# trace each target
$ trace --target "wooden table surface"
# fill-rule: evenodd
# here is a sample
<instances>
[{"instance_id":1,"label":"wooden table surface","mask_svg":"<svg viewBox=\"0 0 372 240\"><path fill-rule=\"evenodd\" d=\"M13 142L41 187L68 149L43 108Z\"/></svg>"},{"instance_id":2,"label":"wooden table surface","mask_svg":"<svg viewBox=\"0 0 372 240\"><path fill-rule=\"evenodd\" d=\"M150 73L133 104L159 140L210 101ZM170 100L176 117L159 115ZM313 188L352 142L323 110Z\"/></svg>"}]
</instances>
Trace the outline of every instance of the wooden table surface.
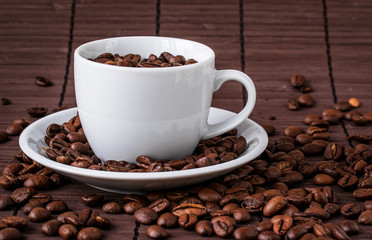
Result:
<instances>
[{"instance_id":1,"label":"wooden table surface","mask_svg":"<svg viewBox=\"0 0 372 240\"><path fill-rule=\"evenodd\" d=\"M257 91L257 104L250 118L259 123L271 123L277 128L277 135L281 135L284 128L291 125L304 127L303 118L309 114L319 114L325 109L330 108L335 101L357 97L362 104L357 110L364 112L372 111L372 1L364 0L343 1L333 0L314 1L298 0L236 0L226 1L204 0L179 1L175 0L114 0L108 1L86 0L28 0L22 1L0 0L0 97L11 99L11 105L0 105L0 129L4 130L14 119L25 118L32 122L37 119L28 116L26 109L37 106L47 107L50 111L59 106L76 107L74 90L73 67L73 50L81 44L93 40L110 37L140 35L157 35L190 39L209 45L216 53L216 69L241 69L254 80ZM104 233L105 239L147 239L145 232L147 227L136 223L130 215L109 215L114 227ZM71 183L60 188L50 191L54 199L65 200L71 209L80 209L84 207L80 200L81 196L90 193L104 193L107 199L118 200L122 195L102 192L80 183ZM314 90L311 94L316 101L315 107L292 111L287 110L287 99L299 97L299 92L290 86L289 79L293 74L303 74L309 81ZM235 82L228 82L214 95L213 106L237 112L242 108L245 98L241 85ZM346 121L344 125L331 126L332 140L347 146L346 136L358 133L372 133L372 126L360 127ZM18 137L12 137L10 141L0 145L0 169L4 167L19 150ZM171 239L206 239L193 232L177 228L169 231ZM40 224L31 223L24 233L26 239L48 239L39 232ZM48 77L55 83L53 87L41 88L33 83L36 75ZM361 226L361 233L353 239L370 239L372 227ZM356 201L349 193L337 191L341 203ZM14 214L24 216L22 211L0 211L0 217ZM0 189L0 194L10 194L5 190ZM335 222L342 221L340 216Z\"/></svg>"}]
</instances>

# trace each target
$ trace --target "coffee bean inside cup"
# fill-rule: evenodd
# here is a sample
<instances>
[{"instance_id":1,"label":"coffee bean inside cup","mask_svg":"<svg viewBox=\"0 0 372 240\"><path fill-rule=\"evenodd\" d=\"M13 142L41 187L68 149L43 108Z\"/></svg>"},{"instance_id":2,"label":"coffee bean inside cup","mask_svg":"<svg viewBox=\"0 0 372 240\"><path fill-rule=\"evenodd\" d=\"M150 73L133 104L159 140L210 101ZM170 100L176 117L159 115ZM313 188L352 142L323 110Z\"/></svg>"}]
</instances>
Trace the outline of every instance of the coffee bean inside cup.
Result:
<instances>
[{"instance_id":1,"label":"coffee bean inside cup","mask_svg":"<svg viewBox=\"0 0 372 240\"><path fill-rule=\"evenodd\" d=\"M160 67L170 67L188 65L193 64L198 62L191 58L186 60L183 55L174 55L168 52L162 52L158 57L154 54L150 54L147 58L142 58L139 54L135 54L129 53L123 56L116 53L115 54L109 53L103 53L99 55L95 58L90 60L100 63L111 65L129 67L153 68Z\"/></svg>"}]
</instances>

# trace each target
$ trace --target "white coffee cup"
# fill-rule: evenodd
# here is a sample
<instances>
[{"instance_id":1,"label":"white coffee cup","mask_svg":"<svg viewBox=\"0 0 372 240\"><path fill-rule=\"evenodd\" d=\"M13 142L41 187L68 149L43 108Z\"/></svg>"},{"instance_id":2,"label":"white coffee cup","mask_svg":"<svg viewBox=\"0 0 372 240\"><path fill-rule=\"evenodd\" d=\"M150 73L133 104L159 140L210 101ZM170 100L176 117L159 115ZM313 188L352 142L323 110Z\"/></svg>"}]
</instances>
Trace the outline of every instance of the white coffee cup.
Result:
<instances>
[{"instance_id":1,"label":"white coffee cup","mask_svg":"<svg viewBox=\"0 0 372 240\"><path fill-rule=\"evenodd\" d=\"M104 161L109 160L125 160L129 162L135 162L136 157L140 155L147 155L154 159L181 159L192 153L200 140L217 136L235 127L248 117L253 109L256 99L255 87L251 79L244 73L234 70L224 70L216 71L215 66L215 55L212 49L203 44L188 40L164 37L123 37L98 40L84 44L77 48L74 55L75 90L79 116L88 141L95 154ZM239 114L223 122L210 126L207 121L212 99L212 94L227 80L234 80L242 83L248 93L247 103ZM198 61L194 64L174 67L148 68L122 67L99 63L88 60L106 52L123 55L130 53L139 54L144 58L152 54L159 56L164 50L174 55L182 55L187 59L192 58Z\"/></svg>"}]
</instances>

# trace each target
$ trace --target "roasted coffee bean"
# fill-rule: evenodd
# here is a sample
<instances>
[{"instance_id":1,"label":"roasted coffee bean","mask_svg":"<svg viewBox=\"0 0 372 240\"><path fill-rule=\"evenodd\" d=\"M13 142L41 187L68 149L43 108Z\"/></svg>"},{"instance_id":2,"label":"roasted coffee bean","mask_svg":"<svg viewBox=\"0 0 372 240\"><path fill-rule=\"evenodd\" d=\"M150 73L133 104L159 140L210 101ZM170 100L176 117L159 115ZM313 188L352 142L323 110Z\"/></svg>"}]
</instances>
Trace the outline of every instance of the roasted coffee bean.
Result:
<instances>
[{"instance_id":1,"label":"roasted coffee bean","mask_svg":"<svg viewBox=\"0 0 372 240\"><path fill-rule=\"evenodd\" d=\"M27 202L32 196L32 195L36 194L36 192L33 188L23 187L21 188L15 189L12 194L11 197L15 203L20 204Z\"/></svg>"},{"instance_id":2,"label":"roasted coffee bean","mask_svg":"<svg viewBox=\"0 0 372 240\"><path fill-rule=\"evenodd\" d=\"M355 203L350 203L343 205L340 210L341 214L346 218L350 219L354 218L359 215L362 210L362 206L359 205Z\"/></svg>"},{"instance_id":3,"label":"roasted coffee bean","mask_svg":"<svg viewBox=\"0 0 372 240\"><path fill-rule=\"evenodd\" d=\"M290 240L296 240L301 238L301 236L302 236L308 232L312 229L312 227L311 225L303 224L299 224L301 225L297 225L288 230L286 234L285 235L285 239Z\"/></svg>"},{"instance_id":4,"label":"roasted coffee bean","mask_svg":"<svg viewBox=\"0 0 372 240\"><path fill-rule=\"evenodd\" d=\"M142 203L133 201L131 202L126 203L123 207L124 212L127 214L132 214L137 210L141 208L145 207Z\"/></svg>"},{"instance_id":5,"label":"roasted coffee bean","mask_svg":"<svg viewBox=\"0 0 372 240\"><path fill-rule=\"evenodd\" d=\"M8 98L1 97L3 98L1 98L2 104L3 105L10 105L11 103L10 99Z\"/></svg>"},{"instance_id":6,"label":"roasted coffee bean","mask_svg":"<svg viewBox=\"0 0 372 240\"><path fill-rule=\"evenodd\" d=\"M48 176L42 175L34 175L27 179L24 183L24 187L34 188L36 190L43 190L47 189L51 186L52 182L50 178Z\"/></svg>"},{"instance_id":7,"label":"roasted coffee bean","mask_svg":"<svg viewBox=\"0 0 372 240\"><path fill-rule=\"evenodd\" d=\"M66 203L62 201L52 201L47 204L45 208L51 213L53 214L65 212L68 210L68 207Z\"/></svg>"},{"instance_id":8,"label":"roasted coffee bean","mask_svg":"<svg viewBox=\"0 0 372 240\"><path fill-rule=\"evenodd\" d=\"M292 87L296 88L300 88L304 86L306 81L304 76L299 74L295 75L294 75L290 78L290 82L292 86Z\"/></svg>"},{"instance_id":9,"label":"roasted coffee bean","mask_svg":"<svg viewBox=\"0 0 372 240\"><path fill-rule=\"evenodd\" d=\"M83 196L81 199L84 204L90 207L93 207L101 205L104 199L104 195L100 194L90 194Z\"/></svg>"},{"instance_id":10,"label":"roasted coffee bean","mask_svg":"<svg viewBox=\"0 0 372 240\"><path fill-rule=\"evenodd\" d=\"M310 96L312 95L306 94L301 94L303 95L299 96L298 101L299 102L301 106L308 107L313 107L315 103L315 100Z\"/></svg>"},{"instance_id":11,"label":"roasted coffee bean","mask_svg":"<svg viewBox=\"0 0 372 240\"><path fill-rule=\"evenodd\" d=\"M275 214L284 208L287 204L287 200L285 197L281 196L277 196L273 198L268 202L267 203L263 209L263 214L265 217L269 217Z\"/></svg>"},{"instance_id":12,"label":"roasted coffee bean","mask_svg":"<svg viewBox=\"0 0 372 240\"><path fill-rule=\"evenodd\" d=\"M213 226L213 229L216 235L220 237L226 237L232 234L236 225L236 223L234 219L228 216L220 216L218 217L212 218L211 222Z\"/></svg>"},{"instance_id":13,"label":"roasted coffee bean","mask_svg":"<svg viewBox=\"0 0 372 240\"><path fill-rule=\"evenodd\" d=\"M361 201L370 200L372 200L372 188L358 188L360 189L356 189L353 193L353 196L357 199Z\"/></svg>"},{"instance_id":14,"label":"roasted coffee bean","mask_svg":"<svg viewBox=\"0 0 372 240\"><path fill-rule=\"evenodd\" d=\"M366 201L365 201L363 205L363 209L366 210L372 210L372 201L370 200Z\"/></svg>"},{"instance_id":15,"label":"roasted coffee bean","mask_svg":"<svg viewBox=\"0 0 372 240\"><path fill-rule=\"evenodd\" d=\"M80 230L77 235L77 240L98 240L102 238L102 234L100 230L98 228L94 227L85 227Z\"/></svg>"},{"instance_id":16,"label":"roasted coffee bean","mask_svg":"<svg viewBox=\"0 0 372 240\"><path fill-rule=\"evenodd\" d=\"M5 228L1 230L0 231L0 239L3 240L19 240L23 238L22 235L22 234L18 229L10 227L6 228Z\"/></svg>"},{"instance_id":17,"label":"roasted coffee bean","mask_svg":"<svg viewBox=\"0 0 372 240\"><path fill-rule=\"evenodd\" d=\"M177 216L179 216L183 214L193 214L199 217L199 216L203 216L207 214L206 207L200 204L187 203L183 203L173 208L173 214Z\"/></svg>"},{"instance_id":18,"label":"roasted coffee bean","mask_svg":"<svg viewBox=\"0 0 372 240\"><path fill-rule=\"evenodd\" d=\"M365 210L365 211L361 213L358 219L358 223L366 225L372 225L372 210Z\"/></svg>"},{"instance_id":19,"label":"roasted coffee bean","mask_svg":"<svg viewBox=\"0 0 372 240\"><path fill-rule=\"evenodd\" d=\"M11 190L17 187L18 185L17 177L13 174L2 174L4 175L0 175L0 186L5 189L7 190Z\"/></svg>"},{"instance_id":20,"label":"roasted coffee bean","mask_svg":"<svg viewBox=\"0 0 372 240\"><path fill-rule=\"evenodd\" d=\"M233 236L235 240L253 240L257 239L257 237L259 233L256 228L255 226L245 226L237 228L233 233Z\"/></svg>"},{"instance_id":21,"label":"roasted coffee bean","mask_svg":"<svg viewBox=\"0 0 372 240\"><path fill-rule=\"evenodd\" d=\"M350 190L357 186L359 180L357 176L353 175L345 175L338 180L337 185L343 189L346 190Z\"/></svg>"},{"instance_id":22,"label":"roasted coffee bean","mask_svg":"<svg viewBox=\"0 0 372 240\"><path fill-rule=\"evenodd\" d=\"M167 212L162 214L161 214L157 220L157 225L168 228L171 228L177 226L178 221L178 217L171 213Z\"/></svg>"},{"instance_id":23,"label":"roasted coffee bean","mask_svg":"<svg viewBox=\"0 0 372 240\"><path fill-rule=\"evenodd\" d=\"M64 224L60 226L58 232L60 236L64 239L72 239L76 238L78 231L76 227L74 225L70 224Z\"/></svg>"},{"instance_id":24,"label":"roasted coffee bean","mask_svg":"<svg viewBox=\"0 0 372 240\"><path fill-rule=\"evenodd\" d=\"M343 151L343 147L338 143L329 143L326 148L324 152L324 157L328 160L335 160L335 161L339 160L342 155Z\"/></svg>"},{"instance_id":25,"label":"roasted coffee bean","mask_svg":"<svg viewBox=\"0 0 372 240\"><path fill-rule=\"evenodd\" d=\"M358 224L354 221L350 220L346 220L342 221L339 225L348 235L352 235L360 233L359 232L359 228Z\"/></svg>"},{"instance_id":26,"label":"roasted coffee bean","mask_svg":"<svg viewBox=\"0 0 372 240\"><path fill-rule=\"evenodd\" d=\"M332 234L335 239L349 240L351 239L347 234L340 226L336 225L337 226L332 229Z\"/></svg>"},{"instance_id":27,"label":"roasted coffee bean","mask_svg":"<svg viewBox=\"0 0 372 240\"><path fill-rule=\"evenodd\" d=\"M303 129L299 127L295 126L289 126L291 127L287 127L284 131L284 135L290 137L294 138L298 135L304 133Z\"/></svg>"},{"instance_id":28,"label":"roasted coffee bean","mask_svg":"<svg viewBox=\"0 0 372 240\"><path fill-rule=\"evenodd\" d=\"M322 147L317 144L311 143L307 143L309 144L306 144L299 149L305 154L314 155L322 153L323 150Z\"/></svg>"},{"instance_id":29,"label":"roasted coffee bean","mask_svg":"<svg viewBox=\"0 0 372 240\"><path fill-rule=\"evenodd\" d=\"M309 217L314 217L319 218L325 220L326 220L330 218L330 214L325 210L321 207L315 206L311 207L310 207L306 209L305 209L304 213Z\"/></svg>"},{"instance_id":30,"label":"roasted coffee bean","mask_svg":"<svg viewBox=\"0 0 372 240\"><path fill-rule=\"evenodd\" d=\"M270 219L273 224L273 230L276 234L283 235L291 228L293 224L293 220L292 217L284 215L277 215Z\"/></svg>"},{"instance_id":31,"label":"roasted coffee bean","mask_svg":"<svg viewBox=\"0 0 372 240\"><path fill-rule=\"evenodd\" d=\"M281 177L277 178L276 181L284 183L288 185L288 186L292 186L301 183L304 179L303 175L301 173L294 171L287 171L283 173Z\"/></svg>"},{"instance_id":32,"label":"roasted coffee bean","mask_svg":"<svg viewBox=\"0 0 372 240\"><path fill-rule=\"evenodd\" d=\"M332 203L327 203L324 207L324 209L331 217L337 215L339 213L340 207L338 204Z\"/></svg>"},{"instance_id":33,"label":"roasted coffee bean","mask_svg":"<svg viewBox=\"0 0 372 240\"><path fill-rule=\"evenodd\" d=\"M250 216L246 209L242 208L237 208L231 211L232 216L237 223L244 223L249 221L251 217Z\"/></svg>"},{"instance_id":34,"label":"roasted coffee bean","mask_svg":"<svg viewBox=\"0 0 372 240\"><path fill-rule=\"evenodd\" d=\"M31 117L38 118L45 116L48 110L47 108L43 107L31 107L33 108L29 108L28 107L27 112Z\"/></svg>"},{"instance_id":35,"label":"roasted coffee bean","mask_svg":"<svg viewBox=\"0 0 372 240\"><path fill-rule=\"evenodd\" d=\"M34 207L30 212L28 216L28 219L33 222L44 222L50 219L51 217L51 213L46 209L42 207Z\"/></svg>"},{"instance_id":36,"label":"roasted coffee bean","mask_svg":"<svg viewBox=\"0 0 372 240\"><path fill-rule=\"evenodd\" d=\"M355 110L347 112L345 114L345 119L351 121L354 116L360 116L364 115L360 112Z\"/></svg>"},{"instance_id":37,"label":"roasted coffee bean","mask_svg":"<svg viewBox=\"0 0 372 240\"><path fill-rule=\"evenodd\" d=\"M199 235L204 236L212 236L214 232L212 223L210 221L206 220L200 220L195 226L195 230Z\"/></svg>"},{"instance_id":38,"label":"roasted coffee bean","mask_svg":"<svg viewBox=\"0 0 372 240\"><path fill-rule=\"evenodd\" d=\"M105 203L102 207L102 209L105 213L114 214L118 214L122 213L123 210L121 206L116 202L107 202L109 203Z\"/></svg>"},{"instance_id":39,"label":"roasted coffee bean","mask_svg":"<svg viewBox=\"0 0 372 240\"><path fill-rule=\"evenodd\" d=\"M2 218L2 222L8 227L15 228L21 231L27 227L28 225L28 223L27 219L24 218L19 216L7 216Z\"/></svg>"},{"instance_id":40,"label":"roasted coffee bean","mask_svg":"<svg viewBox=\"0 0 372 240\"><path fill-rule=\"evenodd\" d=\"M332 177L326 174L318 174L316 175L315 175L313 179L313 183L316 185L320 185L324 186L327 185L331 185L335 183L335 179Z\"/></svg>"},{"instance_id":41,"label":"roasted coffee bean","mask_svg":"<svg viewBox=\"0 0 372 240\"><path fill-rule=\"evenodd\" d=\"M53 82L48 78L41 76L36 76L34 81L36 85L40 86L41 87L48 87L53 85Z\"/></svg>"},{"instance_id":42,"label":"roasted coffee bean","mask_svg":"<svg viewBox=\"0 0 372 240\"><path fill-rule=\"evenodd\" d=\"M308 143L311 143L313 141L313 137L309 135L305 134L301 134L297 135L295 139L296 143L300 145L304 145Z\"/></svg>"},{"instance_id":43,"label":"roasted coffee bean","mask_svg":"<svg viewBox=\"0 0 372 240\"><path fill-rule=\"evenodd\" d=\"M41 232L46 235L49 236L54 236L58 235L58 233L59 227L61 223L57 220L55 218L44 223L41 227Z\"/></svg>"},{"instance_id":44,"label":"roasted coffee bean","mask_svg":"<svg viewBox=\"0 0 372 240\"><path fill-rule=\"evenodd\" d=\"M168 236L168 234L165 229L160 226L156 225L151 225L151 226L147 228L146 233L147 236L152 239L166 239Z\"/></svg>"},{"instance_id":45,"label":"roasted coffee bean","mask_svg":"<svg viewBox=\"0 0 372 240\"><path fill-rule=\"evenodd\" d=\"M157 213L159 213L164 212L168 210L170 206L170 204L169 200L165 198L161 198L161 199L156 200L147 206L147 207L152 209Z\"/></svg>"},{"instance_id":46,"label":"roasted coffee bean","mask_svg":"<svg viewBox=\"0 0 372 240\"><path fill-rule=\"evenodd\" d=\"M29 201L30 202L32 202L37 201L43 203L41 204L46 204L52 201L52 196L50 194L44 193L36 193L38 194L34 194Z\"/></svg>"},{"instance_id":47,"label":"roasted coffee bean","mask_svg":"<svg viewBox=\"0 0 372 240\"><path fill-rule=\"evenodd\" d=\"M372 142L372 135L368 134L354 134L356 135L352 135L347 138L349 140L353 140L357 141L361 143L365 143L368 144L371 140Z\"/></svg>"},{"instance_id":48,"label":"roasted coffee bean","mask_svg":"<svg viewBox=\"0 0 372 240\"><path fill-rule=\"evenodd\" d=\"M82 226L83 224L77 213L70 211L63 213L59 215L58 214L57 220L62 223L69 224L71 224L77 227Z\"/></svg>"},{"instance_id":49,"label":"roasted coffee bean","mask_svg":"<svg viewBox=\"0 0 372 240\"><path fill-rule=\"evenodd\" d=\"M211 202L218 203L221 198L221 195L219 193L212 189L208 188L203 188L198 194L198 198L204 202Z\"/></svg>"},{"instance_id":50,"label":"roasted coffee bean","mask_svg":"<svg viewBox=\"0 0 372 240\"><path fill-rule=\"evenodd\" d=\"M259 222L256 227L257 231L260 232L272 230L273 226L273 224L269 221L261 221L263 222Z\"/></svg>"},{"instance_id":51,"label":"roasted coffee bean","mask_svg":"<svg viewBox=\"0 0 372 240\"><path fill-rule=\"evenodd\" d=\"M298 100L292 99L288 99L288 104L287 106L289 110L296 110L300 109L300 104Z\"/></svg>"},{"instance_id":52,"label":"roasted coffee bean","mask_svg":"<svg viewBox=\"0 0 372 240\"><path fill-rule=\"evenodd\" d=\"M12 196L7 195L3 195L1 196L0 197L0 211L2 210L6 210L14 206L15 204L15 203L11 197Z\"/></svg>"},{"instance_id":53,"label":"roasted coffee bean","mask_svg":"<svg viewBox=\"0 0 372 240\"><path fill-rule=\"evenodd\" d=\"M264 129L268 135L268 136L272 136L276 131L276 129L273 125L269 124L261 124L261 125Z\"/></svg>"},{"instance_id":54,"label":"roasted coffee bean","mask_svg":"<svg viewBox=\"0 0 372 240\"><path fill-rule=\"evenodd\" d=\"M186 229L190 229L194 228L194 227L198 221L198 217L196 215L192 214L183 214L178 217L178 225L183 228Z\"/></svg>"},{"instance_id":55,"label":"roasted coffee bean","mask_svg":"<svg viewBox=\"0 0 372 240\"><path fill-rule=\"evenodd\" d=\"M320 224L315 223L313 227L313 231L316 236L321 237L329 237L327 236L331 235L331 231L327 228Z\"/></svg>"},{"instance_id":56,"label":"roasted coffee bean","mask_svg":"<svg viewBox=\"0 0 372 240\"><path fill-rule=\"evenodd\" d=\"M17 136L21 134L24 128L19 124L13 124L9 126L8 126L5 131L6 134L10 136Z\"/></svg>"},{"instance_id":57,"label":"roasted coffee bean","mask_svg":"<svg viewBox=\"0 0 372 240\"><path fill-rule=\"evenodd\" d=\"M257 237L258 240L279 240L281 239L280 235L279 235L272 231L265 231L260 233L259 233Z\"/></svg>"},{"instance_id":58,"label":"roasted coffee bean","mask_svg":"<svg viewBox=\"0 0 372 240\"><path fill-rule=\"evenodd\" d=\"M158 215L153 209L147 208L143 208L136 210L134 213L134 217L135 221L142 224L149 225L155 223L158 217Z\"/></svg>"},{"instance_id":59,"label":"roasted coffee bean","mask_svg":"<svg viewBox=\"0 0 372 240\"><path fill-rule=\"evenodd\" d=\"M42 202L38 201L32 201L34 202L30 202L24 205L23 210L23 211L27 216L31 211L31 210L35 208L36 207L44 207L44 204Z\"/></svg>"},{"instance_id":60,"label":"roasted coffee bean","mask_svg":"<svg viewBox=\"0 0 372 240\"><path fill-rule=\"evenodd\" d=\"M332 109L327 109L329 110L324 110L322 113L322 119L328 121L329 123L334 125L339 123L340 121L343 117L343 113L341 111Z\"/></svg>"},{"instance_id":61,"label":"roasted coffee bean","mask_svg":"<svg viewBox=\"0 0 372 240\"><path fill-rule=\"evenodd\" d=\"M97 224L97 220L96 219L99 215L100 214L96 211L88 208L83 208L79 213L79 218L85 227L86 226L95 226Z\"/></svg>"},{"instance_id":62,"label":"roasted coffee bean","mask_svg":"<svg viewBox=\"0 0 372 240\"><path fill-rule=\"evenodd\" d=\"M9 140L9 137L7 133L3 131L0 130L0 143L3 143Z\"/></svg>"},{"instance_id":63,"label":"roasted coffee bean","mask_svg":"<svg viewBox=\"0 0 372 240\"><path fill-rule=\"evenodd\" d=\"M342 111L342 112L351 110L352 108L351 104L347 101L338 101L337 103L333 104L332 108L336 110Z\"/></svg>"}]
</instances>

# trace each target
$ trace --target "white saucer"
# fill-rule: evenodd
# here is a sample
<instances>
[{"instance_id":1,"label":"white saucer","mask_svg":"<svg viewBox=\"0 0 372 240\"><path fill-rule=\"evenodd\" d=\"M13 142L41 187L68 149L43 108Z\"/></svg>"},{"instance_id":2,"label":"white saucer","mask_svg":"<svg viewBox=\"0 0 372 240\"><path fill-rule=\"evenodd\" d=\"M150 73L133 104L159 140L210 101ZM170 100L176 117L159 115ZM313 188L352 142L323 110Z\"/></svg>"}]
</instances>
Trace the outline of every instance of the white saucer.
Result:
<instances>
[{"instance_id":1,"label":"white saucer","mask_svg":"<svg viewBox=\"0 0 372 240\"><path fill-rule=\"evenodd\" d=\"M59 163L46 157L43 147L47 147L44 141L45 131L48 126L53 123L60 124L67 121L77 114L77 108L72 108L67 110L61 111L47 116L29 125L22 133L19 139L19 143L21 148L25 154L37 162L65 176L102 190L121 193L150 191L171 189L202 182L217 177L235 169L251 161L260 155L265 149L268 142L268 138L264 129L252 120L247 119L237 127L238 133L246 138L247 142L247 150L238 158L228 162L207 167L178 171L147 173L137 173L115 172L102 171L79 168ZM208 122L212 124L217 123L235 115L235 113L216 108L211 108L210 114Z\"/></svg>"}]
</instances>

